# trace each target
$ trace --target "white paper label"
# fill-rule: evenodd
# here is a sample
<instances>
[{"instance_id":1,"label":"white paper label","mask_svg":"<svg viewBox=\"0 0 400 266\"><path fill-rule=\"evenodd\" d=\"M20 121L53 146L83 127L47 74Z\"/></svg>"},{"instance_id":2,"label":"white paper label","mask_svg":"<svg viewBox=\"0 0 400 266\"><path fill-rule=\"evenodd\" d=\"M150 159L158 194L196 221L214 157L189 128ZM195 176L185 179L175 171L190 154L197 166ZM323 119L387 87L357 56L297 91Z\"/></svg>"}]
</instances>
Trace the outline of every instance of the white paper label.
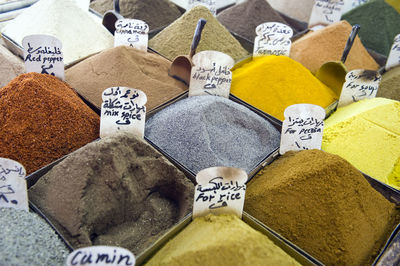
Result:
<instances>
[{"instance_id":1,"label":"white paper label","mask_svg":"<svg viewBox=\"0 0 400 266\"><path fill-rule=\"evenodd\" d=\"M216 215L229 213L242 217L245 196L246 186L245 184L248 178L246 172L239 168L223 167L212 167L210 168L204 169L197 174L196 179L197 183L195 191L193 210L193 217L205 216L209 213L216 214Z\"/></svg>"},{"instance_id":2,"label":"white paper label","mask_svg":"<svg viewBox=\"0 0 400 266\"><path fill-rule=\"evenodd\" d=\"M119 19L115 24L114 46L129 46L143 51L147 51L148 45L148 38L149 26L145 22L141 20L131 19Z\"/></svg>"},{"instance_id":3,"label":"white paper label","mask_svg":"<svg viewBox=\"0 0 400 266\"><path fill-rule=\"evenodd\" d=\"M362 4L367 2L369 0L345 0L344 2L344 6L342 10L342 14L343 14L353 9Z\"/></svg>"},{"instance_id":4,"label":"white paper label","mask_svg":"<svg viewBox=\"0 0 400 266\"><path fill-rule=\"evenodd\" d=\"M379 87L380 82L382 78L380 74L376 71L370 70L357 69L347 73L345 82L343 85L341 94L339 100L338 107L346 106L351 103L359 101L363 99L370 98L375 98Z\"/></svg>"},{"instance_id":5,"label":"white paper label","mask_svg":"<svg viewBox=\"0 0 400 266\"><path fill-rule=\"evenodd\" d=\"M25 37L22 41L24 52L24 56L25 66L26 72L34 72L44 74L49 74L57 77L62 80L65 80L64 69L64 64L62 50L62 45L61 41L56 38L52 36L46 35L30 35Z\"/></svg>"},{"instance_id":6,"label":"white paper label","mask_svg":"<svg viewBox=\"0 0 400 266\"><path fill-rule=\"evenodd\" d=\"M400 65L400 34L398 34L395 38L389 54L385 68L387 70L396 66Z\"/></svg>"},{"instance_id":7,"label":"white paper label","mask_svg":"<svg viewBox=\"0 0 400 266\"><path fill-rule=\"evenodd\" d=\"M0 158L0 207L6 207L21 210L29 211L28 198L27 190L27 186L25 178L26 174L25 168L19 163L13 160L4 158Z\"/></svg>"},{"instance_id":8,"label":"white paper label","mask_svg":"<svg viewBox=\"0 0 400 266\"><path fill-rule=\"evenodd\" d=\"M76 0L77 3L79 7L86 11L90 10L89 9L90 4L90 0Z\"/></svg>"},{"instance_id":9,"label":"white paper label","mask_svg":"<svg viewBox=\"0 0 400 266\"><path fill-rule=\"evenodd\" d=\"M309 104L297 104L289 106L285 109L284 114L285 119L283 122L281 135L280 154L282 155L289 151L293 151L313 149L321 149L325 114L325 110L320 106Z\"/></svg>"},{"instance_id":10,"label":"white paper label","mask_svg":"<svg viewBox=\"0 0 400 266\"><path fill-rule=\"evenodd\" d=\"M336 22L340 21L342 13L342 10L344 6L344 0L316 0L314 5L312 11L310 18L308 27L310 28L314 26L321 25L329 25Z\"/></svg>"},{"instance_id":11,"label":"white paper label","mask_svg":"<svg viewBox=\"0 0 400 266\"><path fill-rule=\"evenodd\" d=\"M289 56L290 52L291 45L291 41L290 39L293 35L293 30L288 26L284 24L276 22L267 22L269 23L264 23L257 26L256 31L257 35L254 42L254 49L253 54L254 56L267 55L282 55Z\"/></svg>"},{"instance_id":12,"label":"white paper label","mask_svg":"<svg viewBox=\"0 0 400 266\"><path fill-rule=\"evenodd\" d=\"M216 16L216 0L188 0L187 10L189 10L196 6L201 5L202 5L208 8L213 15Z\"/></svg>"},{"instance_id":13,"label":"white paper label","mask_svg":"<svg viewBox=\"0 0 400 266\"><path fill-rule=\"evenodd\" d=\"M100 132L100 137L103 138L114 134L120 131L131 133L139 137L143 138L144 136L146 109L145 105L147 101L147 97L143 91L125 87L111 87L103 91L102 98L103 101L101 109Z\"/></svg>"},{"instance_id":14,"label":"white paper label","mask_svg":"<svg viewBox=\"0 0 400 266\"><path fill-rule=\"evenodd\" d=\"M93 246L77 249L70 253L66 260L66 265L69 266L98 265L96 266L104 265L127 266L131 266L135 265L135 256L128 250L124 248L119 247L105 246Z\"/></svg>"},{"instance_id":15,"label":"white paper label","mask_svg":"<svg viewBox=\"0 0 400 266\"><path fill-rule=\"evenodd\" d=\"M230 56L218 51L203 51L195 54L192 59L193 65L191 70L191 74L189 90L189 96L206 95L222 96L228 98L229 96L232 78L232 74L230 70L234 65L234 60Z\"/></svg>"}]
</instances>

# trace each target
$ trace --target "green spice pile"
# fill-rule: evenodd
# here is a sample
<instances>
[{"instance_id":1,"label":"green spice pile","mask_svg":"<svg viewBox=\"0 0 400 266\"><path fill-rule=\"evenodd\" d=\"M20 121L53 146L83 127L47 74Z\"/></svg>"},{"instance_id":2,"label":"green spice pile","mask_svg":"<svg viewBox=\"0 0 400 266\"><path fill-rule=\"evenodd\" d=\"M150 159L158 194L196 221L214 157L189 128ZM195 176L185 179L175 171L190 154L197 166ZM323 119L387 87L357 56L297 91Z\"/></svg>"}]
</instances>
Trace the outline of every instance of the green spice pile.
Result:
<instances>
[{"instance_id":1,"label":"green spice pile","mask_svg":"<svg viewBox=\"0 0 400 266\"><path fill-rule=\"evenodd\" d=\"M224 26L219 23L217 19L213 16L207 8L203 6L196 6L196 7L187 12L181 17L158 34L149 41L149 46L169 59L172 60L179 55L185 55L189 54L194 32L199 19L202 18L208 20L203 30L200 43L196 51L199 52L205 50L216 50L228 54L236 61L245 57L249 54L229 32Z\"/></svg>"}]
</instances>

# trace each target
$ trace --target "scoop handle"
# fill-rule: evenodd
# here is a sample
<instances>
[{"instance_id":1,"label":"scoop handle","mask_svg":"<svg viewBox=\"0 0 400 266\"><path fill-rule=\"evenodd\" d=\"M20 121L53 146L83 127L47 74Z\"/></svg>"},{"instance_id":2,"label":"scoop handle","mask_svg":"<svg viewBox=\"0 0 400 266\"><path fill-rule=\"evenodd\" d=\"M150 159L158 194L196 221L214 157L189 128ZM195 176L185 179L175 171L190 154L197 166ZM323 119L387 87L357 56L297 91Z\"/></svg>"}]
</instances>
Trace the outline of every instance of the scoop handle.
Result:
<instances>
[{"instance_id":1,"label":"scoop handle","mask_svg":"<svg viewBox=\"0 0 400 266\"><path fill-rule=\"evenodd\" d=\"M189 53L190 58L192 58L196 51L196 50L201 38L201 34L205 25L207 21L203 18L199 19L196 27L192 42L191 46L190 55Z\"/></svg>"},{"instance_id":2,"label":"scoop handle","mask_svg":"<svg viewBox=\"0 0 400 266\"><path fill-rule=\"evenodd\" d=\"M346 63L345 62L350 51L353 45L355 39L360 29L360 25L356 24L352 27L352 30L346 43L341 59L342 63Z\"/></svg>"},{"instance_id":3,"label":"scoop handle","mask_svg":"<svg viewBox=\"0 0 400 266\"><path fill-rule=\"evenodd\" d=\"M114 11L117 12L119 15L120 13L120 9L119 0L115 0L113 1Z\"/></svg>"}]
</instances>

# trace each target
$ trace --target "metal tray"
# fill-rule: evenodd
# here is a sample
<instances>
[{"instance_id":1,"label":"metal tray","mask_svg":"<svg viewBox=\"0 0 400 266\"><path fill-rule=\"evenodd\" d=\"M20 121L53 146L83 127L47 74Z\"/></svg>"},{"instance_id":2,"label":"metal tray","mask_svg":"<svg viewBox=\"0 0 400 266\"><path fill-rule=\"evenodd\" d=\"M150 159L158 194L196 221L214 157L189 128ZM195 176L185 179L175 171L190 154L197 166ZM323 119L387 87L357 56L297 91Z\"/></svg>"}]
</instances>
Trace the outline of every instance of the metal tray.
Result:
<instances>
[{"instance_id":1,"label":"metal tray","mask_svg":"<svg viewBox=\"0 0 400 266\"><path fill-rule=\"evenodd\" d=\"M267 236L267 237L288 254L290 255L300 263L303 265L323 265L320 262L293 244L286 240L282 238L271 229L260 223L253 217L245 212L243 212L242 220L256 230ZM177 235L192 221L192 216L193 215L189 214L179 223L173 227L168 231L150 247L136 257L136 265L142 265L148 261L155 253L163 247L166 243Z\"/></svg>"},{"instance_id":2,"label":"metal tray","mask_svg":"<svg viewBox=\"0 0 400 266\"><path fill-rule=\"evenodd\" d=\"M232 95L228 98L237 103L246 107L260 116L275 127L281 133L282 126L281 122L275 118L265 113L260 112L255 108L247 104L238 98ZM176 160L169 154L150 140L145 136L145 140L166 157L179 169L184 172L187 176L191 176L194 183L196 183L195 178L197 174L193 172ZM273 161L275 157L279 155L279 146L269 154L264 157L261 161L257 163L255 167L248 175L249 179L257 173L261 169ZM188 97L188 91L183 93L179 96L152 110L146 116L146 120L151 117L158 112L172 104L177 102Z\"/></svg>"}]
</instances>

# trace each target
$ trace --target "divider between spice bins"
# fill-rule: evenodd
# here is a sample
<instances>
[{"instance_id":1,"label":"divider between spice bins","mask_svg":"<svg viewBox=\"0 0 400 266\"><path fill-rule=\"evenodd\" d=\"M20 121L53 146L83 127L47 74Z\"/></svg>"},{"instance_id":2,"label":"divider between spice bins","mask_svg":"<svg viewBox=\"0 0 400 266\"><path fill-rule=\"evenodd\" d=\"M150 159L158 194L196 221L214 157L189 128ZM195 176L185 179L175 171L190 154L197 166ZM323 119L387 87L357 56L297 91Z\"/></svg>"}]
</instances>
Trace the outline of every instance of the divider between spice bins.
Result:
<instances>
[{"instance_id":1,"label":"divider between spice bins","mask_svg":"<svg viewBox=\"0 0 400 266\"><path fill-rule=\"evenodd\" d=\"M280 133L282 128L282 122L271 116L265 113L259 111L252 106L247 104L240 99L230 94L229 99L249 109L257 114L268 122L276 128ZM195 178L196 174L177 161L165 151L163 150L145 136L145 140L166 157L173 162L175 166L186 174L192 177L192 180L195 184ZM252 170L248 175L250 179L260 170L264 167L269 164L278 156L279 152L279 147L278 147L260 161L255 166ZM177 102L188 97L188 90L180 95L153 109L146 115L146 119L151 117L158 112L172 104ZM219 97L218 95L214 97Z\"/></svg>"},{"instance_id":2,"label":"divider between spice bins","mask_svg":"<svg viewBox=\"0 0 400 266\"><path fill-rule=\"evenodd\" d=\"M396 243L400 243L400 223L394 230L393 232L384 246L381 252L377 257L373 263L372 266L378 265L378 263L382 263L379 265L398 265L400 259L399 258L395 251L396 250L395 246L392 250L392 245ZM385 262L385 257L390 256L395 256L394 261L390 261L390 258L388 258L389 262Z\"/></svg>"},{"instance_id":3,"label":"divider between spice bins","mask_svg":"<svg viewBox=\"0 0 400 266\"><path fill-rule=\"evenodd\" d=\"M247 213L243 212L242 220L251 227L256 230L267 236L274 244L278 246L288 254L298 261L301 265L324 265L303 250L291 243L291 242L284 239L277 234L271 229L260 223L253 217ZM148 261L159 250L170 240L180 233L185 227L189 225L192 220L192 214L188 214L186 217L168 231L156 241L148 248L136 257L136 265L142 265Z\"/></svg>"}]
</instances>

